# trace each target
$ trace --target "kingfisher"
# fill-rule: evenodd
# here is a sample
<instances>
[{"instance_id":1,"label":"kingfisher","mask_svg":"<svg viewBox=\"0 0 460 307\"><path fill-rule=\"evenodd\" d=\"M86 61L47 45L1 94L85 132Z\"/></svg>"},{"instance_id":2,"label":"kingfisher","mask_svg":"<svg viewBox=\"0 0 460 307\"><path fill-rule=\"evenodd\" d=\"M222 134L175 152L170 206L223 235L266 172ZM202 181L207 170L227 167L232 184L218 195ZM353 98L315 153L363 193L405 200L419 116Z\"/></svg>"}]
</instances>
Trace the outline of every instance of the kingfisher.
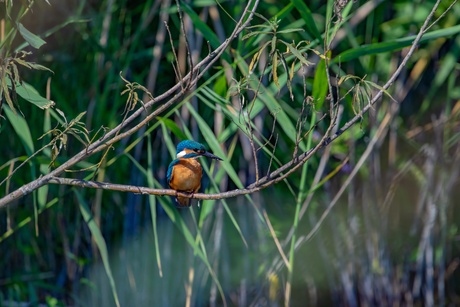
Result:
<instances>
[{"instance_id":1,"label":"kingfisher","mask_svg":"<svg viewBox=\"0 0 460 307\"><path fill-rule=\"evenodd\" d=\"M208 152L202 144L191 140L184 140L177 145L176 154L176 159L171 162L168 168L167 175L167 181L170 188L179 192L183 192L192 194L198 192L201 186L201 181L203 173L201 164L196 160L200 157L203 156L222 161L222 159ZM191 202L190 198L177 196L176 199L176 207L189 207Z\"/></svg>"}]
</instances>

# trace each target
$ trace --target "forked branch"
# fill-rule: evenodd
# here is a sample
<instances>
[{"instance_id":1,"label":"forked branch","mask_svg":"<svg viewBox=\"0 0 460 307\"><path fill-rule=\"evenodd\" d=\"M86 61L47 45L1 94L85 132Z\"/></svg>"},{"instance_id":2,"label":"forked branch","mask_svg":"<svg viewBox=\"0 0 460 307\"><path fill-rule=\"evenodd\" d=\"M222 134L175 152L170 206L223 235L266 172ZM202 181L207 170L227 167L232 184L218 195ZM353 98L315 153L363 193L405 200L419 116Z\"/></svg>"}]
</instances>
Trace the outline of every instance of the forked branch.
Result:
<instances>
[{"instance_id":1,"label":"forked branch","mask_svg":"<svg viewBox=\"0 0 460 307\"><path fill-rule=\"evenodd\" d=\"M187 74L169 90L145 103L143 108L140 108L135 111L122 122L102 137L49 173L26 184L0 199L0 208L4 207L16 200L49 183L50 179L58 176L64 172L70 169L79 162L111 146L122 139L133 134L182 98L186 91L182 88L183 84L194 86L221 56L225 51L233 40L247 27L252 18L260 0L250 0L246 6L231 35L217 48L202 60L194 66L192 71ZM153 106L166 99L166 101L138 123L123 132L121 131L130 126L135 120L139 118L146 108L147 111Z\"/></svg>"},{"instance_id":2,"label":"forked branch","mask_svg":"<svg viewBox=\"0 0 460 307\"><path fill-rule=\"evenodd\" d=\"M346 131L356 124L382 96L398 77L412 55L426 30L433 15L441 0L436 2L425 22L419 31L404 59L389 79L364 107L349 121L336 132L331 134L337 119L337 104L330 100L329 125L319 142L311 149L296 156L290 161L245 188L214 194L204 194L198 193L191 195L180 193L173 190L163 189L155 189L133 186L63 178L57 177L63 172L82 160L132 134L176 102L185 93L181 88L183 84L194 85L213 64L225 50L233 39L247 26L253 15L252 9L256 8L259 0L250 1L231 36L220 46L203 60L194 66L195 74L189 73L172 88L163 94L145 103L145 108L150 109L157 102L170 98L164 104L160 106L138 124L124 132L120 133L122 129L132 122L143 112L144 108L140 108L131 115L122 123L98 140L53 171L46 175L29 183L0 199L0 208L46 184L61 184L84 187L156 195L165 195L191 197L198 199L222 199L256 192L283 180L296 171L320 149L328 145ZM330 93L332 93L332 87L329 75L328 65L326 65Z\"/></svg>"}]
</instances>

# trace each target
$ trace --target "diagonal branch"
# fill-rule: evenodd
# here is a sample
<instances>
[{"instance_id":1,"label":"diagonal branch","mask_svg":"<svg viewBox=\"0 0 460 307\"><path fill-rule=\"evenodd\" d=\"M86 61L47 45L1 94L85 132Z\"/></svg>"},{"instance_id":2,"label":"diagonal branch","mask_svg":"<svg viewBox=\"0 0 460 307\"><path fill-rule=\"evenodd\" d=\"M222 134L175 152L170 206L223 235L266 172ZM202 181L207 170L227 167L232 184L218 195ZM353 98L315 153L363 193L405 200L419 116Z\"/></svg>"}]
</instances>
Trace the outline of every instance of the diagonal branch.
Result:
<instances>
[{"instance_id":1,"label":"diagonal branch","mask_svg":"<svg viewBox=\"0 0 460 307\"><path fill-rule=\"evenodd\" d=\"M174 86L164 93L145 103L144 108L139 109L134 112L123 122L77 154L48 174L43 176L28 183L0 199L0 208L4 207L10 203L28 194L46 184L53 177L58 176L79 162L106 148L137 131L155 117L178 101L187 92L180 87L184 84L191 86L195 85L204 74L220 57L228 47L233 40L245 29L251 20L258 5L260 0L250 0L243 12L232 33L221 45L193 67L194 71L190 72L186 75ZM173 96L168 101L156 109L148 116L140 122L123 133L119 133L140 116L145 109L151 109L154 105Z\"/></svg>"},{"instance_id":2,"label":"diagonal branch","mask_svg":"<svg viewBox=\"0 0 460 307\"><path fill-rule=\"evenodd\" d=\"M353 119L348 122L338 131L332 135L328 141L331 142L338 138L342 133L350 128L361 119L362 116L381 98L383 94L393 83L397 78L402 70L407 64L408 61L413 54L419 43L423 35L425 34L431 20L441 1L442 0L437 0L419 31L404 59L387 82L377 94ZM374 144L370 144L355 168L347 181L323 213L318 221L307 235L300 238L295 242L295 248L297 248L312 238L317 232L322 223L337 202L338 199L348 185L348 184L359 169L359 164L364 162L368 154L372 149ZM371 143L376 142L379 137L384 134L390 120L394 114L391 111L383 120ZM281 259L277 259L271 269L276 271L280 270L284 263Z\"/></svg>"},{"instance_id":3,"label":"diagonal branch","mask_svg":"<svg viewBox=\"0 0 460 307\"><path fill-rule=\"evenodd\" d=\"M145 194L191 197L190 195L166 189L157 189L117 184L62 178L57 176L78 162L128 136L132 134L181 98L185 91L181 90L142 121L133 127L122 133L118 133L141 114L145 110L142 108L137 110L121 124L109 132L103 137L50 173L29 183L0 199L0 208L46 184L61 184L91 188L95 188ZM214 194L207 194L195 193L192 197L198 199L219 199L254 193L281 181L297 170L320 149L328 145L343 133L357 123L382 96L397 78L414 52L441 0L438 0L435 4L413 42L406 56L391 77L366 106L348 122L341 127L336 133L330 135L336 121L338 112L334 112L335 108L331 102L330 119L330 124L319 143L313 148L301 154L272 172L261 178L244 189L240 189ZM184 82L188 82L188 86L193 86L213 64L225 50L233 39L245 28L253 16L254 12L250 10L253 2L253 9L258 6L259 0L250 1L231 36L220 46L194 67L194 71L201 71L194 78L191 71L170 90L146 103L145 107L150 108L155 104L169 97L179 90ZM246 20L243 16L250 12Z\"/></svg>"}]
</instances>

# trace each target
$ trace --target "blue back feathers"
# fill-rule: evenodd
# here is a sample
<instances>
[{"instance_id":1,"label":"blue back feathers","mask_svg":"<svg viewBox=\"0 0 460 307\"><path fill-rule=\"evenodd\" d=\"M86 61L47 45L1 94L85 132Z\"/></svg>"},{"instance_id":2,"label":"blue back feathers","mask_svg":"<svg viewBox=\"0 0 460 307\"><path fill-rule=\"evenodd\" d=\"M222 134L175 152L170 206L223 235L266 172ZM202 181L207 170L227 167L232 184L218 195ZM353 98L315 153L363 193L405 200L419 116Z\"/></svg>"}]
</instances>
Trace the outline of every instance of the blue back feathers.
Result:
<instances>
[{"instance_id":1,"label":"blue back feathers","mask_svg":"<svg viewBox=\"0 0 460 307\"><path fill-rule=\"evenodd\" d=\"M172 161L169 166L167 172L167 183L169 184L172 174L173 167L179 162L179 159L176 159Z\"/></svg>"}]
</instances>

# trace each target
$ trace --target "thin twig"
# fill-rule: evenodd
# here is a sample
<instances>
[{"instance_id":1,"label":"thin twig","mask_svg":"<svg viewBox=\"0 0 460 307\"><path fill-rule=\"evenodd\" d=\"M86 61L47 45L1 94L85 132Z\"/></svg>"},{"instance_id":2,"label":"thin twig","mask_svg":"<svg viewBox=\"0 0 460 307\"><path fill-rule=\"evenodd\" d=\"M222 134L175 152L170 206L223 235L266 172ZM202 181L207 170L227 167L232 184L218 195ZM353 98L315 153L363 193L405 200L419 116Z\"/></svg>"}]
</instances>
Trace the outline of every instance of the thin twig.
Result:
<instances>
[{"instance_id":1,"label":"thin twig","mask_svg":"<svg viewBox=\"0 0 460 307\"><path fill-rule=\"evenodd\" d=\"M176 4L177 4L179 18L182 32L183 32L185 43L188 61L189 61L189 65L190 73L193 79L195 72L193 63L193 59L191 53L190 45L188 39L187 33L185 28L185 24L183 18L182 10L180 6L180 1L176 0Z\"/></svg>"},{"instance_id":2,"label":"thin twig","mask_svg":"<svg viewBox=\"0 0 460 307\"><path fill-rule=\"evenodd\" d=\"M168 33L170 41L171 47L173 54L177 67L173 64L173 67L176 77L181 85L181 89L184 91L185 91L185 87L182 81L183 79L181 73L181 69L177 54L175 49L174 46L172 35L170 31L169 27L166 21L164 21L165 27Z\"/></svg>"},{"instance_id":3,"label":"thin twig","mask_svg":"<svg viewBox=\"0 0 460 307\"><path fill-rule=\"evenodd\" d=\"M195 66L195 70L200 72L194 78L190 72L186 75L174 86L164 93L145 103L145 108L149 109L155 104L172 96L174 96L158 108L138 124L123 133L119 132L129 125L144 112L144 108L140 108L134 112L127 118L123 124L120 124L89 146L82 150L60 166L49 173L26 184L0 199L0 208L4 207L10 203L28 194L46 184L51 178L59 175L81 161L128 136L134 133L151 120L172 105L181 98L184 92L176 93L182 86L183 83L188 82L190 86L195 85L198 81L211 67L223 53L234 39L246 28L254 15L253 11L257 8L260 0L249 1L243 12L241 17L231 35L218 47Z\"/></svg>"},{"instance_id":4,"label":"thin twig","mask_svg":"<svg viewBox=\"0 0 460 307\"><path fill-rule=\"evenodd\" d=\"M442 0L438 0L433 7L430 13L421 28L406 56L393 74L378 93L354 118L347 123L337 132L330 138L327 140L331 142L341 135L345 131L347 130L362 117L383 94L392 84L396 79L409 60L416 48L418 43L422 37L429 22L440 3ZM357 172L379 138L378 136L382 134L387 128L392 117L391 111L383 120L377 132L360 160L341 189L323 213L319 220L308 234L307 236L302 237L297 240L295 248L297 248L305 242L309 241L316 233L324 220L340 197L351 180L356 174ZM280 269L283 263L282 261L278 261L274 269ZM291 161L278 169L276 172L282 171ZM307 155L315 149L315 148L301 155L302 156Z\"/></svg>"},{"instance_id":5,"label":"thin twig","mask_svg":"<svg viewBox=\"0 0 460 307\"><path fill-rule=\"evenodd\" d=\"M448 8L434 21L433 22L431 25L427 26L423 33L425 33L434 25L440 20L451 10L458 0L454 0Z\"/></svg>"},{"instance_id":6,"label":"thin twig","mask_svg":"<svg viewBox=\"0 0 460 307\"><path fill-rule=\"evenodd\" d=\"M143 112L143 108L137 110L126 120L124 125L120 124L86 149L82 151L50 173L27 184L0 199L0 208L46 184L51 183L67 184L85 187L158 195L178 195L182 197L190 197L189 195L171 190L152 189L141 187L136 187L109 183L85 182L73 179L59 178L57 176L78 162L135 132L179 99L183 93L174 96L139 123L125 132L115 136L123 128L135 119ZM378 93L354 117L331 136L329 135L335 124L339 112L334 112L336 105L331 98L331 122L319 143L313 148L296 157L273 172L262 178L257 182L250 185L245 189L241 189L215 194L194 194L192 198L203 199L221 199L256 192L281 181L297 170L314 154L321 148L329 144L360 120L365 113L379 100L387 89L392 85L403 69L414 52L441 0L438 0L425 21L406 56L393 74ZM196 65L195 69L203 69L193 80L190 71L182 80L190 80L189 85L194 85L224 51L229 44L244 28L252 17L251 13L249 17L245 22L243 16L240 20L231 36L219 47L202 61ZM155 103L173 94L180 86L180 82L170 90L146 103L146 108L150 107ZM302 240L307 240L314 234L317 229L313 229L311 233ZM325 219L327 211L319 222ZM246 8L246 13L250 6L251 1ZM329 84L331 94L333 85ZM259 3L255 0L254 7Z\"/></svg>"}]
</instances>

